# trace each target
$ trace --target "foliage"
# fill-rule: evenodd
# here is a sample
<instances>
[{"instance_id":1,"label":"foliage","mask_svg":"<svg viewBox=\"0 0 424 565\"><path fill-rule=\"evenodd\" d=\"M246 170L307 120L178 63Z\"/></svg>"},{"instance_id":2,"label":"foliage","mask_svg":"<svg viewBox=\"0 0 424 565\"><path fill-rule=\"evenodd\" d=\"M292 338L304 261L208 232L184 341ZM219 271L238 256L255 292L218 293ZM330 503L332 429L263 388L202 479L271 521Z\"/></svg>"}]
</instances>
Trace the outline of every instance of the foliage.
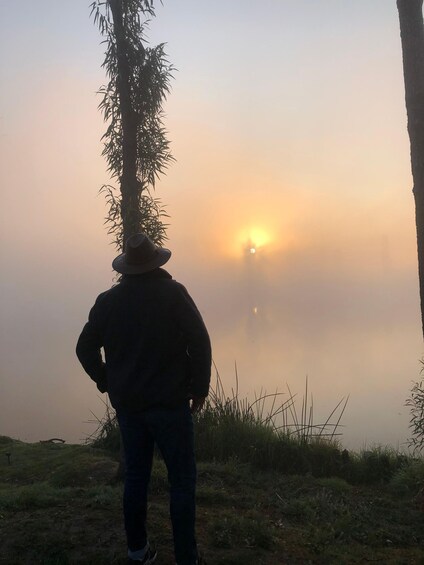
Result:
<instances>
[{"instance_id":1,"label":"foliage","mask_svg":"<svg viewBox=\"0 0 424 565\"><path fill-rule=\"evenodd\" d=\"M347 459L336 444L335 438L346 403L339 403L322 425L314 423L307 409L307 385L302 404L301 415L298 417L294 395L290 393L288 399L281 402L281 393L270 394L262 393L251 402L246 398L240 399L238 392L238 378L236 369L236 390L232 390L232 396L226 396L218 371L216 373L216 382L210 393L203 410L195 416L195 432L196 454L199 461L218 461L227 462L233 459L252 465L259 469L277 469L285 473L311 473L317 476L328 476L342 474ZM120 438L119 429L115 414L109 405L105 403L106 410L102 418L95 417L96 429L87 439L87 443L95 447L107 450L117 458L119 452Z\"/></svg>"},{"instance_id":2,"label":"foliage","mask_svg":"<svg viewBox=\"0 0 424 565\"><path fill-rule=\"evenodd\" d=\"M210 393L203 410L195 416L195 433L196 455L198 461L245 464L259 471L276 471L286 474L310 474L316 477L338 478L354 485L387 484L394 476L408 465L409 457L389 447L379 446L357 453L342 449L335 438L339 436L340 421L346 406L346 401L340 401L322 424L314 423L307 403L308 387L306 383L300 411L296 407L296 397L290 392L283 401L280 393L268 394L262 393L251 403L248 398L240 399L238 392L238 379L236 370L236 388L227 396L217 370L215 385L211 387ZM103 418L95 418L97 428L86 441L91 445L108 451L117 457L119 453L119 429L113 409L105 402L106 410Z\"/></svg>"},{"instance_id":3,"label":"foliage","mask_svg":"<svg viewBox=\"0 0 424 565\"><path fill-rule=\"evenodd\" d=\"M280 483L276 490L276 502L283 524L291 524L305 529L307 533L305 543L315 554L327 556L327 560L321 559L316 562L337 563L358 563L364 561L353 557L349 560L348 553L344 553L346 546L353 550L360 544L368 547L370 553L372 548L385 545L389 547L409 545L415 544L417 529L412 536L407 525L411 518L406 516L397 499L388 497L382 490L362 490L348 487L340 490L340 485L332 482L323 483L323 480L307 480L303 477L290 477L288 481ZM416 511L414 520L422 521L422 517ZM339 554L339 559L335 559L335 554ZM382 558L385 563L392 562Z\"/></svg>"},{"instance_id":4,"label":"foliage","mask_svg":"<svg viewBox=\"0 0 424 565\"><path fill-rule=\"evenodd\" d=\"M408 460L408 463L401 468L393 477L390 483L391 490L400 496L411 495L416 495L420 490L424 489L424 459L417 459L412 461Z\"/></svg>"},{"instance_id":5,"label":"foliage","mask_svg":"<svg viewBox=\"0 0 424 565\"><path fill-rule=\"evenodd\" d=\"M105 193L109 211L106 221L109 234L113 235L117 248L123 248L124 226L126 222L132 227L133 232L143 231L149 235L155 243L161 244L165 238L166 226L162 219L167 216L159 200L151 196L156 180L173 159L163 124L163 114L162 105L170 89L173 68L166 58L163 43L153 47L148 46L145 37L149 17L155 17L153 0L96 0L90 5L91 13L104 39L106 50L103 65L109 79L108 84L99 88L102 99L99 106L108 125L102 139L104 143L103 155L107 159L109 175L121 183L120 193L114 186L104 185L101 190ZM129 127L134 129L135 148L129 159L134 159L135 186L125 186L125 148L123 107L129 111ZM119 6L122 11L122 29L114 21L111 5ZM126 100L120 85L125 80L129 95ZM118 42L118 33L121 33L124 52ZM130 204L124 206L125 197Z\"/></svg>"},{"instance_id":6,"label":"foliage","mask_svg":"<svg viewBox=\"0 0 424 565\"><path fill-rule=\"evenodd\" d=\"M221 512L219 516L214 519L210 525L209 530L209 534L212 545L219 548L230 548L236 545L245 546L249 548L260 548L268 550L272 548L274 529L271 523L265 519L263 515L257 511L253 510L241 516L231 511Z\"/></svg>"},{"instance_id":7,"label":"foliage","mask_svg":"<svg viewBox=\"0 0 424 565\"><path fill-rule=\"evenodd\" d=\"M111 463L110 456L103 451L80 445L55 444L49 443L28 444L8 438L8 442L4 441L0 443L0 473L1 481L12 484L29 484L42 483L48 481L53 487L74 487L112 480L116 471L116 464Z\"/></svg>"},{"instance_id":8,"label":"foliage","mask_svg":"<svg viewBox=\"0 0 424 565\"><path fill-rule=\"evenodd\" d=\"M343 458L335 440L341 417L346 406L340 402L323 424L315 424L313 420L312 400L308 406L308 385L307 380L299 416L295 398L288 387L288 399L282 400L283 393L268 394L261 392L252 403L246 398L240 399L238 392L238 376L236 367L236 388L229 397L225 392L218 371L216 371L216 384L211 389L203 411L196 416L195 436L197 457L201 460L227 461L234 458L260 469L274 469L286 473L312 473L318 476L330 475L340 471L343 464ZM335 422L330 421L334 415Z\"/></svg>"},{"instance_id":9,"label":"foliage","mask_svg":"<svg viewBox=\"0 0 424 565\"><path fill-rule=\"evenodd\" d=\"M86 443L96 448L105 450L113 454L118 455L120 451L121 439L120 432L115 412L108 402L104 402L105 412L102 418L97 417L96 415L92 413L94 420L90 420L90 423L94 423L97 425L95 431L86 438Z\"/></svg>"},{"instance_id":10,"label":"foliage","mask_svg":"<svg viewBox=\"0 0 424 565\"><path fill-rule=\"evenodd\" d=\"M28 485L11 487L7 484L6 488L0 486L0 510L24 510L38 508L51 508L62 504L74 495L72 489L67 489L55 487L46 482L38 482Z\"/></svg>"},{"instance_id":11,"label":"foliage","mask_svg":"<svg viewBox=\"0 0 424 565\"><path fill-rule=\"evenodd\" d=\"M347 465L345 465L343 475L346 480L353 484L378 484L386 483L391 480L394 475L407 464L408 460L407 456L389 447L378 446L368 450L363 450L359 453L353 453L349 452L349 460Z\"/></svg>"},{"instance_id":12,"label":"foliage","mask_svg":"<svg viewBox=\"0 0 424 565\"><path fill-rule=\"evenodd\" d=\"M411 414L409 427L411 430L412 436L409 442L409 447L413 448L414 452L417 453L421 452L424 448L424 379L418 382L415 382L411 390L411 395L407 400L405 404L410 407L410 412Z\"/></svg>"},{"instance_id":13,"label":"foliage","mask_svg":"<svg viewBox=\"0 0 424 565\"><path fill-rule=\"evenodd\" d=\"M323 423L314 423L313 412L313 399L308 390L308 378L305 383L305 392L301 401L300 415L296 405L296 398L287 384L288 398L281 402L286 393L278 392L268 394L261 389L259 396L255 394L255 399L252 403L248 398L240 399L238 389L238 373L236 364L235 369L236 387L231 389L231 397L225 392L219 372L215 366L216 376L215 385L211 387L201 418L225 421L240 422L252 426L256 426L269 431L265 433L275 432L278 437L284 436L303 444L324 440L333 442L339 434L340 422L346 407L349 398L342 398Z\"/></svg>"},{"instance_id":14,"label":"foliage","mask_svg":"<svg viewBox=\"0 0 424 565\"><path fill-rule=\"evenodd\" d=\"M409 457L403 471L399 471L388 485L369 486L352 486L340 478L315 478L310 475L284 475L279 472L259 470L234 458L224 462L198 462L197 535L204 562L230 565L249 564L303 563L350 564L373 561L387 564L422 563L424 556L423 542L424 514L417 503L415 495L423 474L423 462ZM88 446L72 445L27 444L3 437L0 446L0 506L2 557L3 563L110 564L118 565L125 561L125 534L122 525L122 485L110 483L110 476L103 473L96 475L98 464L116 468L116 463L102 451ZM168 481L164 463L156 458L154 462L149 499L149 537L158 548L160 563L173 563L173 543L169 515ZM57 487L56 479L59 475L70 478L75 474L78 486ZM84 462L84 475L77 471ZM5 455L11 452L11 465Z\"/></svg>"}]
</instances>

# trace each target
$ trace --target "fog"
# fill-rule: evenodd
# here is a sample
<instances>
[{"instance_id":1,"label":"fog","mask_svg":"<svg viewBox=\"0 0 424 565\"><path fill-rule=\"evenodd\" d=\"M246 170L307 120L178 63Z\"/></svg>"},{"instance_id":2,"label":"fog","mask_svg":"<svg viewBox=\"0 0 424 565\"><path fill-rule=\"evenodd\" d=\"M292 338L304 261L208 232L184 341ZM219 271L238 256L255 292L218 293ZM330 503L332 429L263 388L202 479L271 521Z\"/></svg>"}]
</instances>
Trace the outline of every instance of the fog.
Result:
<instances>
[{"instance_id":1,"label":"fog","mask_svg":"<svg viewBox=\"0 0 424 565\"><path fill-rule=\"evenodd\" d=\"M317 423L326 418L341 398L351 395L343 420L343 444L356 448L379 443L402 447L408 436L408 410L404 405L413 381L419 378L422 349L416 257L416 238L398 25L396 8L386 1L345 3L273 2L268 0L243 9L238 1L224 14L225 3L203 4L189 1L161 6L151 32L152 42L168 41L167 53L178 69L166 108L166 123L176 161L155 189L170 214L167 245L174 252L167 270L186 286L200 308L211 335L214 360L229 395L235 384L235 362L237 366L240 396L290 389L302 397L307 375ZM77 362L74 351L76 341L97 294L114 284L111 261L117 253L103 224L107 208L98 188L108 182L100 138L104 130L95 93L105 80L100 69L102 50L85 2L58 3L45 0L35 9L31 2L1 3L1 158L1 346L0 433L29 441L58 437L79 442L94 430L92 414L103 415L103 399Z\"/></svg>"}]
</instances>

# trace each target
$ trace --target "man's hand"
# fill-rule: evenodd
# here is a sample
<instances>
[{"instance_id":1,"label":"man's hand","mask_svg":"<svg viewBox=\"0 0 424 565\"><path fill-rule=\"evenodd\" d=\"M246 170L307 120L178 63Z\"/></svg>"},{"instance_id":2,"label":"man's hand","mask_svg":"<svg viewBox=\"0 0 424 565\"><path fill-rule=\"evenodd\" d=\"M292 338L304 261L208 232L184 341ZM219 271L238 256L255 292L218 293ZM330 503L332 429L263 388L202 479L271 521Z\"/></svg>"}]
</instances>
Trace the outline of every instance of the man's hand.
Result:
<instances>
[{"instance_id":1,"label":"man's hand","mask_svg":"<svg viewBox=\"0 0 424 565\"><path fill-rule=\"evenodd\" d=\"M192 398L191 409L191 413L194 414L200 412L204 405L206 400L206 397L194 397Z\"/></svg>"},{"instance_id":2,"label":"man's hand","mask_svg":"<svg viewBox=\"0 0 424 565\"><path fill-rule=\"evenodd\" d=\"M96 381L97 389L102 393L108 392L107 391L107 382L106 369L106 365L103 361L102 364L101 369L101 373L100 375Z\"/></svg>"}]
</instances>

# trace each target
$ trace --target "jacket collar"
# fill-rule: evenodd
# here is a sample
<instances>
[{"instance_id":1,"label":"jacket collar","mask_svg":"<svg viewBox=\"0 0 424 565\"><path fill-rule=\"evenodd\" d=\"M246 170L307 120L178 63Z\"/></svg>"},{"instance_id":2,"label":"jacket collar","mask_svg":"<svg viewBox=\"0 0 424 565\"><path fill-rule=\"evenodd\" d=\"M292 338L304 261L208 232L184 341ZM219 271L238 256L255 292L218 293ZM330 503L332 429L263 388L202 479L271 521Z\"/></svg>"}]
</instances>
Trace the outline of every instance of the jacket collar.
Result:
<instances>
[{"instance_id":1,"label":"jacket collar","mask_svg":"<svg viewBox=\"0 0 424 565\"><path fill-rule=\"evenodd\" d=\"M132 275L123 275L122 278L121 284L124 283L141 282L146 280L159 279L172 279L172 277L165 269L159 268L155 269L142 274Z\"/></svg>"}]
</instances>

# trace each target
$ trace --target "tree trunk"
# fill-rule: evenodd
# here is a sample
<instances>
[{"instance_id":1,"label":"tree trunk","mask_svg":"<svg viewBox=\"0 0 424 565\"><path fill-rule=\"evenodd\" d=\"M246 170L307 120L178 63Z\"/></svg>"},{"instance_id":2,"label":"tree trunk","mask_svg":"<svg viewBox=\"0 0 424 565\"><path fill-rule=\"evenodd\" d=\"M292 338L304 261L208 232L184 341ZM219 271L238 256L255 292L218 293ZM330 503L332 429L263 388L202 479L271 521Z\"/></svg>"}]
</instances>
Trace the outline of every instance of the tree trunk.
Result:
<instances>
[{"instance_id":1,"label":"tree trunk","mask_svg":"<svg viewBox=\"0 0 424 565\"><path fill-rule=\"evenodd\" d=\"M123 229L122 250L125 251L125 243L129 237L139 231L139 206L138 202L139 184L137 176L137 116L132 104L131 91L131 70L128 55L129 44L125 32L123 8L122 0L108 0L112 12L116 42L118 74L117 79L117 90L119 101L122 124L122 174L120 180L121 202L121 213ZM121 436L120 447L120 456L119 465L116 476L117 480L123 480L125 473L125 457L122 438Z\"/></svg>"},{"instance_id":2,"label":"tree trunk","mask_svg":"<svg viewBox=\"0 0 424 565\"><path fill-rule=\"evenodd\" d=\"M108 0L113 18L116 43L118 70L117 89L121 114L122 126L122 137L123 158L121 182L120 188L122 197L121 204L121 213L123 225L123 239L122 243L123 249L127 238L139 231L139 205L138 201L139 189L139 181L137 177L137 115L133 107L131 93L131 70L128 57L129 44L126 36L122 0Z\"/></svg>"},{"instance_id":3,"label":"tree trunk","mask_svg":"<svg viewBox=\"0 0 424 565\"><path fill-rule=\"evenodd\" d=\"M423 6L423 0L396 0L399 14L401 39L402 46L406 104L411 152L411 161L413 180L413 192L415 201L418 256L419 280L422 327L424 336L424 31L422 10Z\"/></svg>"}]
</instances>

